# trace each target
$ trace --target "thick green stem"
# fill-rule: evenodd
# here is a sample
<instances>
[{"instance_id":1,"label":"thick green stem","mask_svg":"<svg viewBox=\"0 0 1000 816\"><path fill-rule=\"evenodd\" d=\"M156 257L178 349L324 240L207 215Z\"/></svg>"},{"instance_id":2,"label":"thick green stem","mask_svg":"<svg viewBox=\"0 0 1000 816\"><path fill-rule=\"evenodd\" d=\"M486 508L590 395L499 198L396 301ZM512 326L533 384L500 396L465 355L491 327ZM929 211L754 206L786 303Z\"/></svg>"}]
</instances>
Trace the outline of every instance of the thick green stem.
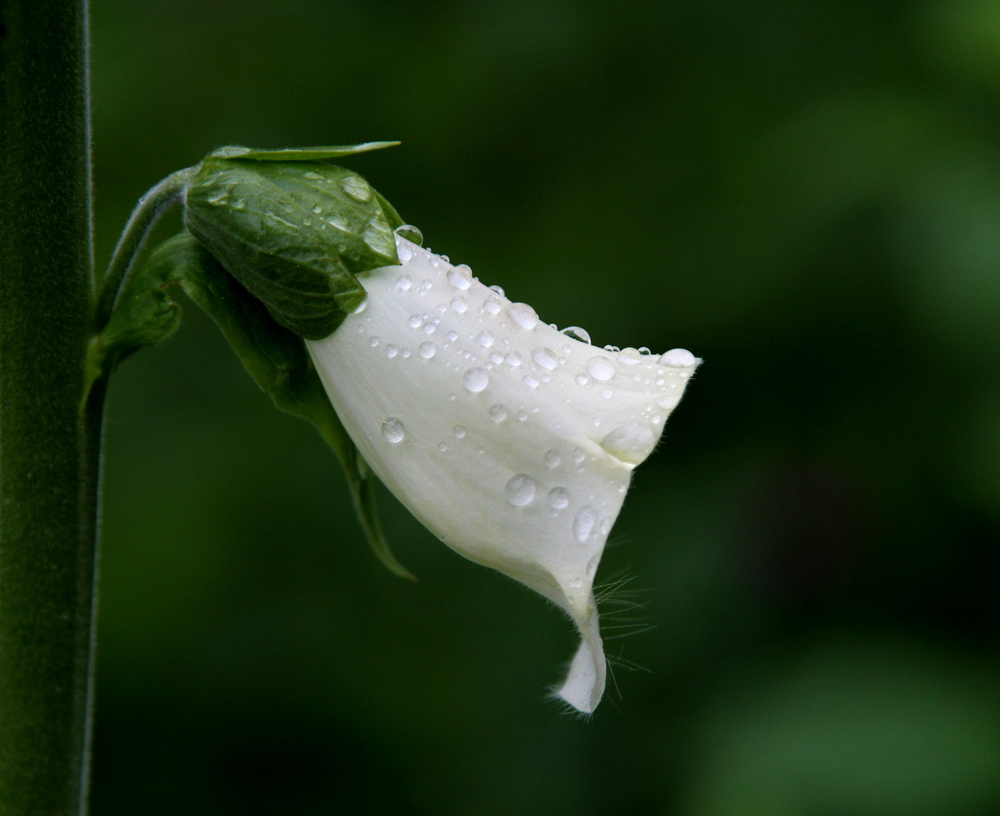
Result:
<instances>
[{"instance_id":1,"label":"thick green stem","mask_svg":"<svg viewBox=\"0 0 1000 816\"><path fill-rule=\"evenodd\" d=\"M97 382L84 400L84 354L94 328L90 201L90 149L87 51L87 6L85 0L0 0L0 812L6 816L77 816L85 811L92 685L95 560L100 442L104 381Z\"/></svg>"}]
</instances>

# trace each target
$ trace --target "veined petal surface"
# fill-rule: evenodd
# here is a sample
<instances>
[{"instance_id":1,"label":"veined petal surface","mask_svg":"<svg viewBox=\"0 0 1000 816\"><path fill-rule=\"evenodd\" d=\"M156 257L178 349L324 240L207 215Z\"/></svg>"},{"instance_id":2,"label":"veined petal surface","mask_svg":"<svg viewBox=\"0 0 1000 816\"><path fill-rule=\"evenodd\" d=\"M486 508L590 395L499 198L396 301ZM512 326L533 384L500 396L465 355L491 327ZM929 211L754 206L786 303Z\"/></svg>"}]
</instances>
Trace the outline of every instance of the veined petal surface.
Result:
<instances>
[{"instance_id":1,"label":"veined petal surface","mask_svg":"<svg viewBox=\"0 0 1000 816\"><path fill-rule=\"evenodd\" d=\"M581 712L593 712L605 689L605 662L592 583L609 533L624 501L632 470L651 453L699 360L682 348L658 356L633 349L606 351L542 323L533 309L474 279L470 271L397 236L400 265L379 268L360 276L368 298L329 338L306 342L333 405L358 448L382 481L427 528L461 555L511 576L554 602L572 617L583 639L557 695Z\"/></svg>"}]
</instances>

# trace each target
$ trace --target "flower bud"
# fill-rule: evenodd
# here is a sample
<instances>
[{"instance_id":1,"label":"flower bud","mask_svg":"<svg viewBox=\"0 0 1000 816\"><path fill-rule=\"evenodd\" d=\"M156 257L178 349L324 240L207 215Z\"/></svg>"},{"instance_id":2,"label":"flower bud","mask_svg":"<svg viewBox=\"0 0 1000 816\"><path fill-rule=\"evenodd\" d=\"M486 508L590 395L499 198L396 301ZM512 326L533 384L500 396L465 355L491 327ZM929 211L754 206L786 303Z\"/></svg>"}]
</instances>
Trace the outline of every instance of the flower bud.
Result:
<instances>
[{"instance_id":1,"label":"flower bud","mask_svg":"<svg viewBox=\"0 0 1000 816\"><path fill-rule=\"evenodd\" d=\"M201 164L186 191L185 222L188 229L239 282L264 304L277 322L306 339L320 339L329 335L364 299L365 291L354 276L372 268L398 263L392 230L401 223L389 204L358 174L311 157L346 155L347 151L258 151L229 147L212 153Z\"/></svg>"}]
</instances>

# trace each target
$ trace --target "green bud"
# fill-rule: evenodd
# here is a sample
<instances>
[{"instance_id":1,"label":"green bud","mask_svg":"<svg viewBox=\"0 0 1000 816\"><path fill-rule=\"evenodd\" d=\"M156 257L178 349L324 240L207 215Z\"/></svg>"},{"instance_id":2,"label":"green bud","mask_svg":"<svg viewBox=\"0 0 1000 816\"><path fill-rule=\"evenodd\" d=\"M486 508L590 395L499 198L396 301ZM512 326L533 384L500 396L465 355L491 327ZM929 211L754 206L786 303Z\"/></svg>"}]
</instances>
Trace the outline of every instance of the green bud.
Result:
<instances>
[{"instance_id":1,"label":"green bud","mask_svg":"<svg viewBox=\"0 0 1000 816\"><path fill-rule=\"evenodd\" d=\"M395 211L360 175L326 162L332 159L392 144L373 143L354 147L275 151L255 151L231 146L212 153L201 163L186 192L185 222L188 229L244 287L260 300L278 323L306 339L327 337L365 299L365 291L355 276L375 268L398 263L393 230L402 223Z\"/></svg>"}]
</instances>

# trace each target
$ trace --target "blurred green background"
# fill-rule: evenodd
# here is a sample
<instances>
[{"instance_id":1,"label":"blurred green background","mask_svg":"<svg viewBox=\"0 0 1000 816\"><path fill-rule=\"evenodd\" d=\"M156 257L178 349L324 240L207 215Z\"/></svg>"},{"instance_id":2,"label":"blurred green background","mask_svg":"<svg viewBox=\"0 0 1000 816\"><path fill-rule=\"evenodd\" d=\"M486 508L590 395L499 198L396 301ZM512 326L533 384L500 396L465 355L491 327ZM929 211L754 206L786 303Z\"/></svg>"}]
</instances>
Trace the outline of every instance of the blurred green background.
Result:
<instances>
[{"instance_id":1,"label":"blurred green background","mask_svg":"<svg viewBox=\"0 0 1000 816\"><path fill-rule=\"evenodd\" d=\"M576 646L569 622L528 591L449 552L384 494L386 525L397 555L421 580L413 585L388 575L363 544L337 464L308 425L273 410L211 325L190 303L177 337L128 361L112 383L107 438L94 815L367 813L568 815L933 816L1000 813L1000 2L985 0L661 0L403 3L396 0L92 0L98 259L103 264L136 197L162 177L226 143L274 147L400 138L404 146L351 162L440 250L536 308L545 321L586 326L598 344L689 348L706 360L654 456L639 470L599 576L632 575L652 630L610 644L617 682L590 723L563 715L543 696Z\"/></svg>"}]
</instances>

